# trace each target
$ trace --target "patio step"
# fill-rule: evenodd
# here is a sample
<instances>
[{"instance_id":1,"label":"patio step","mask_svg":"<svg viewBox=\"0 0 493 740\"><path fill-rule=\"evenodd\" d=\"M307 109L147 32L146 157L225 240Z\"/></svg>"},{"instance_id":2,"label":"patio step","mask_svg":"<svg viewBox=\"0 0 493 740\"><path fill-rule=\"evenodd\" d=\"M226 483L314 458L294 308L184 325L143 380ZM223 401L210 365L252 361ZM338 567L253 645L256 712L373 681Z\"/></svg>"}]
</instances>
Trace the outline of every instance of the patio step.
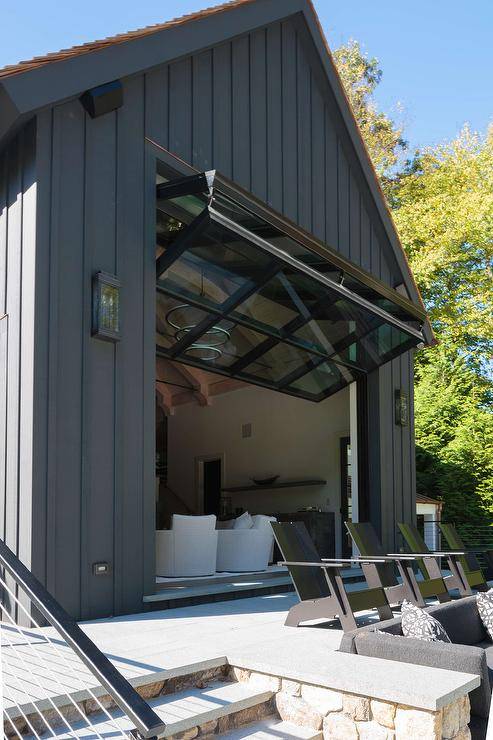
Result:
<instances>
[{"instance_id":1,"label":"patio step","mask_svg":"<svg viewBox=\"0 0 493 740\"><path fill-rule=\"evenodd\" d=\"M156 592L171 589L196 586L215 585L224 583L249 581L259 578L263 580L267 580L288 575L287 568L282 566L270 566L267 570L261 571L241 572L219 572L211 576L194 577L156 578Z\"/></svg>"},{"instance_id":2,"label":"patio step","mask_svg":"<svg viewBox=\"0 0 493 740\"><path fill-rule=\"evenodd\" d=\"M228 732L218 735L226 740L322 740L323 736L322 731L301 727L291 723L274 718L269 719L256 723Z\"/></svg>"},{"instance_id":3,"label":"patio step","mask_svg":"<svg viewBox=\"0 0 493 740\"><path fill-rule=\"evenodd\" d=\"M203 688L190 688L182 692L162 696L149 700L149 704L166 724L166 731L159 737L170 738L210 723L208 730L212 733L241 725L247 722L272 715L274 710L271 700L274 692L252 688L246 683L216 681ZM72 738L82 738L86 740L93 740L98 735L109 740L118 737L117 732L127 733L133 729L131 721L118 710L108 710L113 721L109 720L108 715L102 712L91 714L88 718L92 726L86 725L83 721L71 723L71 728L62 727L38 736L44 739L55 736L61 740ZM22 737L34 740L35 735L26 734Z\"/></svg>"},{"instance_id":4,"label":"patio step","mask_svg":"<svg viewBox=\"0 0 493 740\"><path fill-rule=\"evenodd\" d=\"M211 583L204 585L196 585L184 586L176 588L167 588L160 590L155 594L144 596L143 602L147 604L153 604L171 601L178 602L184 599L194 599L204 597L230 594L234 596L244 593L251 595L251 593L268 589L284 587L288 590L292 588L292 582L289 575L271 576L265 579L260 575L258 576L252 575L248 581L242 580L217 583Z\"/></svg>"}]
</instances>

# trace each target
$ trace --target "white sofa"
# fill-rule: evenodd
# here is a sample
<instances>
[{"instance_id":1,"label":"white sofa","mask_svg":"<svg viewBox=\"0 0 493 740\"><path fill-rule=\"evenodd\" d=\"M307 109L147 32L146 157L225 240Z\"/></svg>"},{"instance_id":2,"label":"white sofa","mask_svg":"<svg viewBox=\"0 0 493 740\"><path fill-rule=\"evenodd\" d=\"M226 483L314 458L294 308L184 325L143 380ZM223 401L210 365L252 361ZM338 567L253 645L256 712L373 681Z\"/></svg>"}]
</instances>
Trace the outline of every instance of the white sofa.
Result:
<instances>
[{"instance_id":1,"label":"white sofa","mask_svg":"<svg viewBox=\"0 0 493 740\"><path fill-rule=\"evenodd\" d=\"M233 528L218 530L217 564L216 571L237 572L261 571L266 569L272 557L274 539L270 521L276 521L275 518L262 515L255 515L249 522L247 517L237 528L233 522Z\"/></svg>"},{"instance_id":2,"label":"white sofa","mask_svg":"<svg viewBox=\"0 0 493 740\"><path fill-rule=\"evenodd\" d=\"M156 576L173 577L188 577L214 575L216 569L216 564L218 536L216 529L216 519L215 515L199 516L190 516L174 514L172 518L170 530L156 530Z\"/></svg>"}]
</instances>

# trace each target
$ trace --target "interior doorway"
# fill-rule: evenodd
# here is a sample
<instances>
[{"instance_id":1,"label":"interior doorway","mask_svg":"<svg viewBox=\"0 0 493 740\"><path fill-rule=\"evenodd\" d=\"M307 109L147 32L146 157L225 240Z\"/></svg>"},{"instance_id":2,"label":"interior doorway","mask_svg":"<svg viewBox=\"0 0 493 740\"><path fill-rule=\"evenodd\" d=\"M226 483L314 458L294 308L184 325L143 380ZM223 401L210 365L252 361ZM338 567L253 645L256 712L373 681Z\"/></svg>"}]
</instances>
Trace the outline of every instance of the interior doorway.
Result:
<instances>
[{"instance_id":1,"label":"interior doorway","mask_svg":"<svg viewBox=\"0 0 493 740\"><path fill-rule=\"evenodd\" d=\"M205 461L203 465L203 486L204 514L213 514L218 516L220 512L221 484L222 476L222 460L219 458L217 459Z\"/></svg>"},{"instance_id":2,"label":"interior doorway","mask_svg":"<svg viewBox=\"0 0 493 740\"><path fill-rule=\"evenodd\" d=\"M346 529L345 524L346 521L352 521L353 512L352 489L352 471L351 440L349 436L340 439L340 446L341 490L340 494L341 498L341 504L340 508L341 518L341 553L342 557L352 557L352 544L350 536Z\"/></svg>"},{"instance_id":3,"label":"interior doorway","mask_svg":"<svg viewBox=\"0 0 493 740\"><path fill-rule=\"evenodd\" d=\"M221 509L221 490L224 484L224 460L221 454L202 456L195 459L196 471L196 481L197 511L203 514L213 514L220 517Z\"/></svg>"}]
</instances>

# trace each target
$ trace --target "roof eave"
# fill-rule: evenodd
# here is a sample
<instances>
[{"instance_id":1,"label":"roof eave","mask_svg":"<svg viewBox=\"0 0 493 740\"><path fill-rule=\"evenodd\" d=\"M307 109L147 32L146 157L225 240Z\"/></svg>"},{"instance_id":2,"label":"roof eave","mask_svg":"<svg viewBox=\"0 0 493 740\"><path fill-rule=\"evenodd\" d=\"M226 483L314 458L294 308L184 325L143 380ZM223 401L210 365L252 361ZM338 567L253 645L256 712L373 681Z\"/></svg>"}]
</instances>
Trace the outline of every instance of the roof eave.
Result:
<instances>
[{"instance_id":1,"label":"roof eave","mask_svg":"<svg viewBox=\"0 0 493 740\"><path fill-rule=\"evenodd\" d=\"M77 96L83 91L110 81L140 73L154 67L219 44L230 39L300 12L306 5L305 0L261 0L257 2L234 5L220 13L213 14L171 26L143 36L109 44L99 49L86 51L0 78L0 142L16 122L17 118Z\"/></svg>"}]
</instances>

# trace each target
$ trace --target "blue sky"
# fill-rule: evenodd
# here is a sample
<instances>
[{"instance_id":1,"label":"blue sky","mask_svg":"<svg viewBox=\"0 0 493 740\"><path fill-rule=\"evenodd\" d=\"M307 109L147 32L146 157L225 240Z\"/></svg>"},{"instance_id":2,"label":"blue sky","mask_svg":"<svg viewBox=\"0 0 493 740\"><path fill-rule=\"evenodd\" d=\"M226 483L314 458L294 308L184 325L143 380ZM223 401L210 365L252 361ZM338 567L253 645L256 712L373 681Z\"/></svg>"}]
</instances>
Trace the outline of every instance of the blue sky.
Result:
<instances>
[{"instance_id":1,"label":"blue sky","mask_svg":"<svg viewBox=\"0 0 493 740\"><path fill-rule=\"evenodd\" d=\"M491 76L493 68L493 1L481 0L465 3L461 0L415 0L401 4L391 0L341 0L314 0L331 47L335 47L352 37L358 40L368 52L379 59L384 73L378 96L380 107L404 121L406 136L412 147L430 144L454 137L466 121L474 130L484 131L493 117L493 99L491 95ZM0 30L0 67L39 54L161 21L215 4L213 0L147 0L138 3L128 0L67 0L63 3L58 0L5 0L0 4L2 19ZM398 101L404 109L400 115L395 108Z\"/></svg>"}]
</instances>

